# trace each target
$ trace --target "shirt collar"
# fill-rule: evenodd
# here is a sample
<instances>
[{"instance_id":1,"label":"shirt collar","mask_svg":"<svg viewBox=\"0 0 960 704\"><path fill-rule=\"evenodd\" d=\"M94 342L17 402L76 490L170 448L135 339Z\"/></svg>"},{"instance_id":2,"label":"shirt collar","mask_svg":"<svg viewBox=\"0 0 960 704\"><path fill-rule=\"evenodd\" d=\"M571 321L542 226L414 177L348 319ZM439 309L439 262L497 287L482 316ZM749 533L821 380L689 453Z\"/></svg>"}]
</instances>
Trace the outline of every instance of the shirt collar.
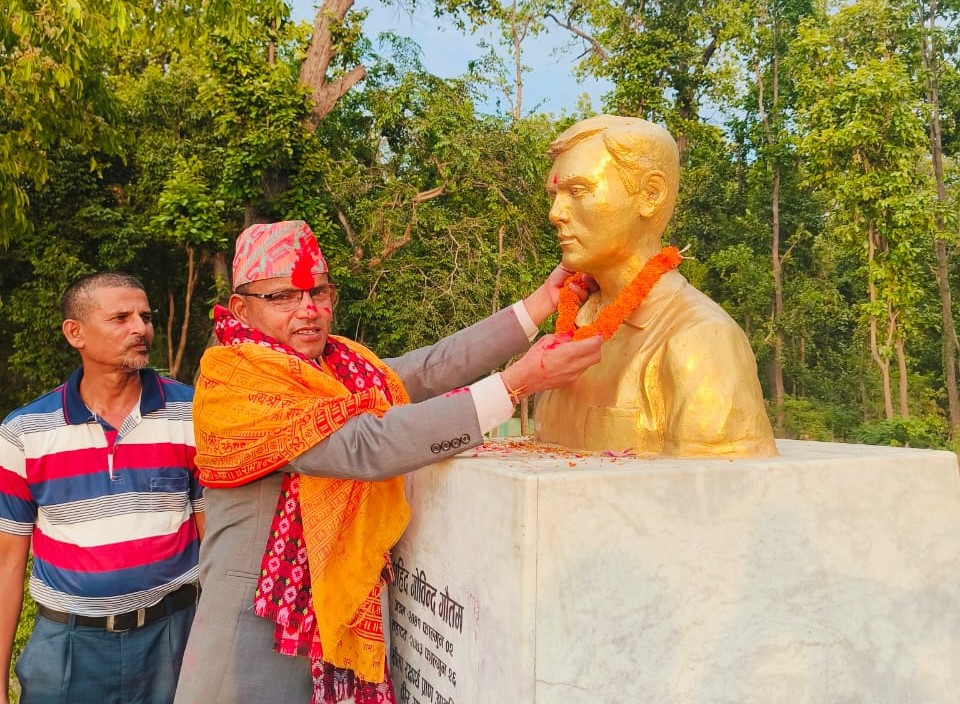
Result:
<instances>
[{"instance_id":1,"label":"shirt collar","mask_svg":"<svg viewBox=\"0 0 960 704\"><path fill-rule=\"evenodd\" d=\"M683 275L674 270L665 273L653 287L647 297L641 304L636 311L625 320L625 324L642 330L650 327L667 307L670 302L689 284Z\"/></svg>"},{"instance_id":2,"label":"shirt collar","mask_svg":"<svg viewBox=\"0 0 960 704\"><path fill-rule=\"evenodd\" d=\"M80 397L79 388L80 382L83 376L83 368L79 367L69 378L62 388L62 399L64 416L67 423L74 425L83 424L97 419ZM141 416L164 407L164 395L159 375L151 368L140 370L141 389L140 408Z\"/></svg>"}]
</instances>

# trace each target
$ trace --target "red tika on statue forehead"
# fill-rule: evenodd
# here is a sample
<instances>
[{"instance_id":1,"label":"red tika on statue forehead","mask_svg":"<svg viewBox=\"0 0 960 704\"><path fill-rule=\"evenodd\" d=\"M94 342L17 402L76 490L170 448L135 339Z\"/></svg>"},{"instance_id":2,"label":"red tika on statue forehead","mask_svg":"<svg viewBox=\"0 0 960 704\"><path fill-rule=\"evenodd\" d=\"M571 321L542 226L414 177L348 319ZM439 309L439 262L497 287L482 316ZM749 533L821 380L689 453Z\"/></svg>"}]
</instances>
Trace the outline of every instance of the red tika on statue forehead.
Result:
<instances>
[{"instance_id":1,"label":"red tika on statue forehead","mask_svg":"<svg viewBox=\"0 0 960 704\"><path fill-rule=\"evenodd\" d=\"M314 276L313 271L320 258L320 252L316 240L312 237L302 237L299 241L296 254L296 258L291 275L291 282L296 288L308 290L314 287Z\"/></svg>"}]
</instances>

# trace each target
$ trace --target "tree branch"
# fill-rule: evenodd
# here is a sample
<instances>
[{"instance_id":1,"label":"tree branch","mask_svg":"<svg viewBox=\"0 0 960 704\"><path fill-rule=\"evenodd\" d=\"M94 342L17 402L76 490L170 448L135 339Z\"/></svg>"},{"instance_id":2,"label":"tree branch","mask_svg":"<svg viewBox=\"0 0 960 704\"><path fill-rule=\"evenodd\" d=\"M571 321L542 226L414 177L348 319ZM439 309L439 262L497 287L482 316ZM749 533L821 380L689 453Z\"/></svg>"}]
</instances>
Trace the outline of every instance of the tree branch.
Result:
<instances>
[{"instance_id":1,"label":"tree branch","mask_svg":"<svg viewBox=\"0 0 960 704\"><path fill-rule=\"evenodd\" d=\"M332 111L338 100L366 75L366 69L363 65L356 66L340 77L332 81L327 81L326 74L332 60L337 52L332 33L334 26L342 21L355 0L325 0L317 12L310 44L301 67L299 81L312 90L314 104L311 116L308 123L314 131L321 120Z\"/></svg>"},{"instance_id":2,"label":"tree branch","mask_svg":"<svg viewBox=\"0 0 960 704\"><path fill-rule=\"evenodd\" d=\"M589 44L594 52L604 61L610 61L610 56L602 46L591 36L568 21L565 22L558 19L553 13L547 12L544 16L550 18L559 26L569 31Z\"/></svg>"},{"instance_id":3,"label":"tree branch","mask_svg":"<svg viewBox=\"0 0 960 704\"><path fill-rule=\"evenodd\" d=\"M398 239L391 242L386 242L378 255L371 258L369 262L369 266L376 267L391 256L398 250L407 244L412 240L412 230L417 222L417 208L419 204L433 199L441 195L445 189L445 184L431 189L417 193L412 200L412 211L411 218L404 230L404 234Z\"/></svg>"}]
</instances>

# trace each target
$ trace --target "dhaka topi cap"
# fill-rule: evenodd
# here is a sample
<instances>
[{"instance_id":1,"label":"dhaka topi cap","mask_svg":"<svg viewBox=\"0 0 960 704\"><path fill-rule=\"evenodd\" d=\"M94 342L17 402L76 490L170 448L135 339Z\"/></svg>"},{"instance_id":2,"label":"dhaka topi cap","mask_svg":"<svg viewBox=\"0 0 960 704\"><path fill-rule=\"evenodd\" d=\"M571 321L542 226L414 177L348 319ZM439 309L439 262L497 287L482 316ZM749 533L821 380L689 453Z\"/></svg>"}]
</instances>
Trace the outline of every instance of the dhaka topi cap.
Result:
<instances>
[{"instance_id":1,"label":"dhaka topi cap","mask_svg":"<svg viewBox=\"0 0 960 704\"><path fill-rule=\"evenodd\" d=\"M252 225L241 232L236 241L236 251L233 263L233 285L235 289L247 283L265 279L290 277L295 287L308 290L314 286L314 275L328 272L328 266L320 250L315 236L306 222L297 220Z\"/></svg>"}]
</instances>

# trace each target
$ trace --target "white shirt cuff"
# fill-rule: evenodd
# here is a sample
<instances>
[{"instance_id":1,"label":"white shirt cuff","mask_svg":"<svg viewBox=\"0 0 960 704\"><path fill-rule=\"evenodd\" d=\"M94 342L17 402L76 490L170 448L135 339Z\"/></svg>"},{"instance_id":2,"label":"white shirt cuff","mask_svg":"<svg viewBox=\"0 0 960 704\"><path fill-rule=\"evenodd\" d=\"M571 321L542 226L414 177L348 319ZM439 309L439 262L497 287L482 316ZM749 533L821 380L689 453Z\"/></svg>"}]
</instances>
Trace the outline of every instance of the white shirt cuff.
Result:
<instances>
[{"instance_id":1,"label":"white shirt cuff","mask_svg":"<svg viewBox=\"0 0 960 704\"><path fill-rule=\"evenodd\" d=\"M539 328L533 321L526 309L523 301L517 301L513 306L517 318L526 334L529 341L533 342L539 332Z\"/></svg>"},{"instance_id":2,"label":"white shirt cuff","mask_svg":"<svg viewBox=\"0 0 960 704\"><path fill-rule=\"evenodd\" d=\"M501 379L500 374L496 373L478 381L468 387L474 402L481 433L487 433L507 421L512 417L514 409L505 385Z\"/></svg>"}]
</instances>

